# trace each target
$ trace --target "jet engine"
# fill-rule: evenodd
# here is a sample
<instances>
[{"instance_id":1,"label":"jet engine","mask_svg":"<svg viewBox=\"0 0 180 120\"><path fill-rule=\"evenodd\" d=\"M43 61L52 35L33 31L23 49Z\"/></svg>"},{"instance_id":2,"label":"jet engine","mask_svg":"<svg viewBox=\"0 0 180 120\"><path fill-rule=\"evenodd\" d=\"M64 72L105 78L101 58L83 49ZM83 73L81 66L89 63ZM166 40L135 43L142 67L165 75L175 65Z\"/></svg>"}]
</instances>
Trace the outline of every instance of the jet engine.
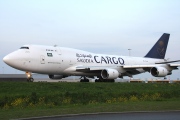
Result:
<instances>
[{"instance_id":1,"label":"jet engine","mask_svg":"<svg viewBox=\"0 0 180 120\"><path fill-rule=\"evenodd\" d=\"M119 74L119 72L117 70L113 69L105 69L101 71L101 77L104 79L114 79L118 78Z\"/></svg>"},{"instance_id":2,"label":"jet engine","mask_svg":"<svg viewBox=\"0 0 180 120\"><path fill-rule=\"evenodd\" d=\"M60 75L49 75L49 78L52 79L61 79L66 77L68 76Z\"/></svg>"},{"instance_id":3,"label":"jet engine","mask_svg":"<svg viewBox=\"0 0 180 120\"><path fill-rule=\"evenodd\" d=\"M153 69L152 67L150 71L153 76L158 77L166 77L164 76L169 75L169 73L167 69L163 67L153 67Z\"/></svg>"}]
</instances>

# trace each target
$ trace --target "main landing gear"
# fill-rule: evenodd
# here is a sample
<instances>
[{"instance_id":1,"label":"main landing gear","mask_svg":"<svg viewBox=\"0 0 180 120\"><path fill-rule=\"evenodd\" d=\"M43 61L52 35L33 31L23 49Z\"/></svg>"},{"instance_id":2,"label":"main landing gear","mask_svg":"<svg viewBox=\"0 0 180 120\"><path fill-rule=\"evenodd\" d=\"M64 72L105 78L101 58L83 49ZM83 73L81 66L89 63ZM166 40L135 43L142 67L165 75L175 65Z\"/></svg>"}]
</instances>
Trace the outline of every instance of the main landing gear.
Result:
<instances>
[{"instance_id":1,"label":"main landing gear","mask_svg":"<svg viewBox=\"0 0 180 120\"><path fill-rule=\"evenodd\" d=\"M96 79L95 82L115 82L115 80L113 79L106 79L98 78L100 79Z\"/></svg>"},{"instance_id":2,"label":"main landing gear","mask_svg":"<svg viewBox=\"0 0 180 120\"><path fill-rule=\"evenodd\" d=\"M26 72L27 80L27 82L33 82L34 80L32 76L31 72Z\"/></svg>"},{"instance_id":3,"label":"main landing gear","mask_svg":"<svg viewBox=\"0 0 180 120\"><path fill-rule=\"evenodd\" d=\"M88 80L85 76L83 76L80 78L80 82L89 82L89 78Z\"/></svg>"},{"instance_id":4,"label":"main landing gear","mask_svg":"<svg viewBox=\"0 0 180 120\"><path fill-rule=\"evenodd\" d=\"M100 76L98 76L98 78L94 81L97 82L115 82L115 80L113 79L104 79Z\"/></svg>"},{"instance_id":5,"label":"main landing gear","mask_svg":"<svg viewBox=\"0 0 180 120\"><path fill-rule=\"evenodd\" d=\"M115 80L113 79L104 79L101 77L97 77L93 79L92 80L91 78L92 82L94 81L95 82L115 82ZM86 76L82 76L80 79L80 82L89 82L90 81Z\"/></svg>"}]
</instances>

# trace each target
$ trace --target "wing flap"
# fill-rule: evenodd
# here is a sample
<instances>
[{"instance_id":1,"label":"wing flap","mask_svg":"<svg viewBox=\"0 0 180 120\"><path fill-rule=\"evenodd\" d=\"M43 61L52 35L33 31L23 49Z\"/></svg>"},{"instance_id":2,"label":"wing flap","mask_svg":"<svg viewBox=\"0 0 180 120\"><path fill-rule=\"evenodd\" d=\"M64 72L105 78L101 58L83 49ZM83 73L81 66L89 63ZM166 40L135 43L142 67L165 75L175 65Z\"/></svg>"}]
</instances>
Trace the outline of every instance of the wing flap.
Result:
<instances>
[{"instance_id":1,"label":"wing flap","mask_svg":"<svg viewBox=\"0 0 180 120\"><path fill-rule=\"evenodd\" d=\"M78 66L77 68L76 66L76 71L81 71L85 72L90 71L102 70L108 67L95 66Z\"/></svg>"},{"instance_id":2,"label":"wing flap","mask_svg":"<svg viewBox=\"0 0 180 120\"><path fill-rule=\"evenodd\" d=\"M150 68L155 66L157 65L125 65L122 67L126 69L135 68L133 69L140 68Z\"/></svg>"},{"instance_id":3,"label":"wing flap","mask_svg":"<svg viewBox=\"0 0 180 120\"><path fill-rule=\"evenodd\" d=\"M77 68L76 66L76 71L85 71L83 72L92 71L98 71L103 70L107 68L116 68L117 66L78 66ZM119 67L120 66L118 66L118 67Z\"/></svg>"},{"instance_id":4,"label":"wing flap","mask_svg":"<svg viewBox=\"0 0 180 120\"><path fill-rule=\"evenodd\" d=\"M180 64L168 64L172 67L179 67L180 65Z\"/></svg>"}]
</instances>

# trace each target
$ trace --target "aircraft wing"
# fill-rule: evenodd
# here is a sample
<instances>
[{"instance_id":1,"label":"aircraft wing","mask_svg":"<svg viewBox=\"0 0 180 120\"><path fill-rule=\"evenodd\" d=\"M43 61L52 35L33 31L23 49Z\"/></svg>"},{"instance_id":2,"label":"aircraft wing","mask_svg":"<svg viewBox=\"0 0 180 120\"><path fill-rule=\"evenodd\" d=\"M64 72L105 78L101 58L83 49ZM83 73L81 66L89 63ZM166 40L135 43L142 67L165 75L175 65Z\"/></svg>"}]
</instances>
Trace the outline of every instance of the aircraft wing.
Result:
<instances>
[{"instance_id":1,"label":"aircraft wing","mask_svg":"<svg viewBox=\"0 0 180 120\"><path fill-rule=\"evenodd\" d=\"M117 68L117 66L82 66L78 66L77 68L76 66L76 71L86 72L95 71L99 71L109 68L113 68L111 69L116 68ZM145 68L149 69L158 65L154 64L152 65L128 65L118 66L119 67L121 67L125 69L134 69ZM171 67L180 67L180 64L167 64Z\"/></svg>"},{"instance_id":2,"label":"aircraft wing","mask_svg":"<svg viewBox=\"0 0 180 120\"><path fill-rule=\"evenodd\" d=\"M170 61L160 62L155 63L157 64L165 64L169 63L180 62L180 60L176 60L174 61Z\"/></svg>"},{"instance_id":3,"label":"aircraft wing","mask_svg":"<svg viewBox=\"0 0 180 120\"><path fill-rule=\"evenodd\" d=\"M179 67L180 65L180 64L168 64L172 67Z\"/></svg>"},{"instance_id":4,"label":"aircraft wing","mask_svg":"<svg viewBox=\"0 0 180 120\"><path fill-rule=\"evenodd\" d=\"M133 74L137 74L143 72L145 69L145 71L149 71L150 69L151 68L155 66L158 66L154 64L155 65L129 65L113 66L78 66L76 67L76 71L89 73L92 72L97 72L98 70L99 74L102 70L107 69L111 69L109 68L114 69L116 68L117 69L121 67L121 68L125 70L121 71L123 72L122 75L131 76L131 78Z\"/></svg>"},{"instance_id":5,"label":"aircraft wing","mask_svg":"<svg viewBox=\"0 0 180 120\"><path fill-rule=\"evenodd\" d=\"M157 64L166 64L170 66L171 67L179 67L180 65L180 64L170 64L176 62L180 62L180 60L177 60L173 61L168 61L162 62L158 62L154 64L148 65L125 65L122 67L127 69L130 68L135 68L133 69L138 68L149 68L157 66Z\"/></svg>"},{"instance_id":6,"label":"aircraft wing","mask_svg":"<svg viewBox=\"0 0 180 120\"><path fill-rule=\"evenodd\" d=\"M78 66L77 68L76 66L76 71L88 72L89 71L98 71L103 70L107 68L114 68L118 66Z\"/></svg>"},{"instance_id":7,"label":"aircraft wing","mask_svg":"<svg viewBox=\"0 0 180 120\"><path fill-rule=\"evenodd\" d=\"M158 66L155 64L153 65L124 65L123 68L128 69L135 69L138 68L136 69L141 68L150 68ZM180 64L166 64L169 65L171 67L179 67L180 65Z\"/></svg>"},{"instance_id":8,"label":"aircraft wing","mask_svg":"<svg viewBox=\"0 0 180 120\"><path fill-rule=\"evenodd\" d=\"M112 68L112 69L120 67L123 67L121 68L132 70L142 68L149 68L149 69L157 65L154 65L156 64L152 65L129 65L115 66L78 66L76 67L76 71L84 72L99 71L106 69Z\"/></svg>"},{"instance_id":9,"label":"aircraft wing","mask_svg":"<svg viewBox=\"0 0 180 120\"><path fill-rule=\"evenodd\" d=\"M149 65L129 65L115 66L78 66L76 67L76 71L86 72L95 71L100 71L108 68L112 68L113 69L114 68L121 67L127 70L127 69L131 70L129 69L139 69L140 68L145 69L149 69L153 67L156 67L158 65L156 64L153 64ZM180 66L180 64L169 64L165 63L168 65L171 67L172 67L176 68ZM163 64L165 64L164 62Z\"/></svg>"},{"instance_id":10,"label":"aircraft wing","mask_svg":"<svg viewBox=\"0 0 180 120\"><path fill-rule=\"evenodd\" d=\"M135 68L133 69L138 68L150 68L155 66L157 65L125 65L122 67L126 69L131 68Z\"/></svg>"},{"instance_id":11,"label":"aircraft wing","mask_svg":"<svg viewBox=\"0 0 180 120\"><path fill-rule=\"evenodd\" d=\"M76 66L76 71L83 71L81 72L86 71L98 70L102 70L103 68L104 67L94 66L89 67L91 66L78 66L77 68Z\"/></svg>"},{"instance_id":12,"label":"aircraft wing","mask_svg":"<svg viewBox=\"0 0 180 120\"><path fill-rule=\"evenodd\" d=\"M158 65L157 64L154 64L150 65L124 65L123 68L127 71L132 71L130 72L135 74L137 70L138 71L141 70L150 71L150 69L154 67L158 67ZM173 69L179 69L176 67L180 67L180 64L165 64L167 65Z\"/></svg>"}]
</instances>

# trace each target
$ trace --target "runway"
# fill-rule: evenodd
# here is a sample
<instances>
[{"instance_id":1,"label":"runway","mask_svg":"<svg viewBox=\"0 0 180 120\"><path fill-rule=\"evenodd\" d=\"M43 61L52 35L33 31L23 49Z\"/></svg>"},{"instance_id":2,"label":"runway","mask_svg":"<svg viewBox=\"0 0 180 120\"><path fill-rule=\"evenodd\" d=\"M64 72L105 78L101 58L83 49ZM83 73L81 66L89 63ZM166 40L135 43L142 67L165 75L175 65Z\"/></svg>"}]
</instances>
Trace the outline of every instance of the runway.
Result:
<instances>
[{"instance_id":1,"label":"runway","mask_svg":"<svg viewBox=\"0 0 180 120\"><path fill-rule=\"evenodd\" d=\"M51 79L47 76L49 75L39 74L33 74L34 82L80 82L80 78L82 77L78 76L71 76L66 78L60 79ZM130 83L180 83L180 80L155 80L151 79L147 80L143 79L145 80L137 79L123 79L119 78L114 80L116 81L114 82L118 82L125 83L123 82ZM27 76L24 74L0 74L0 82L27 82ZM95 80L93 79L89 79L89 82L95 82Z\"/></svg>"},{"instance_id":2,"label":"runway","mask_svg":"<svg viewBox=\"0 0 180 120\"><path fill-rule=\"evenodd\" d=\"M167 111L163 112L131 112L115 113L102 113L86 114L71 115L59 116L44 117L34 118L26 118L26 120L179 120L180 118L180 111Z\"/></svg>"}]
</instances>

